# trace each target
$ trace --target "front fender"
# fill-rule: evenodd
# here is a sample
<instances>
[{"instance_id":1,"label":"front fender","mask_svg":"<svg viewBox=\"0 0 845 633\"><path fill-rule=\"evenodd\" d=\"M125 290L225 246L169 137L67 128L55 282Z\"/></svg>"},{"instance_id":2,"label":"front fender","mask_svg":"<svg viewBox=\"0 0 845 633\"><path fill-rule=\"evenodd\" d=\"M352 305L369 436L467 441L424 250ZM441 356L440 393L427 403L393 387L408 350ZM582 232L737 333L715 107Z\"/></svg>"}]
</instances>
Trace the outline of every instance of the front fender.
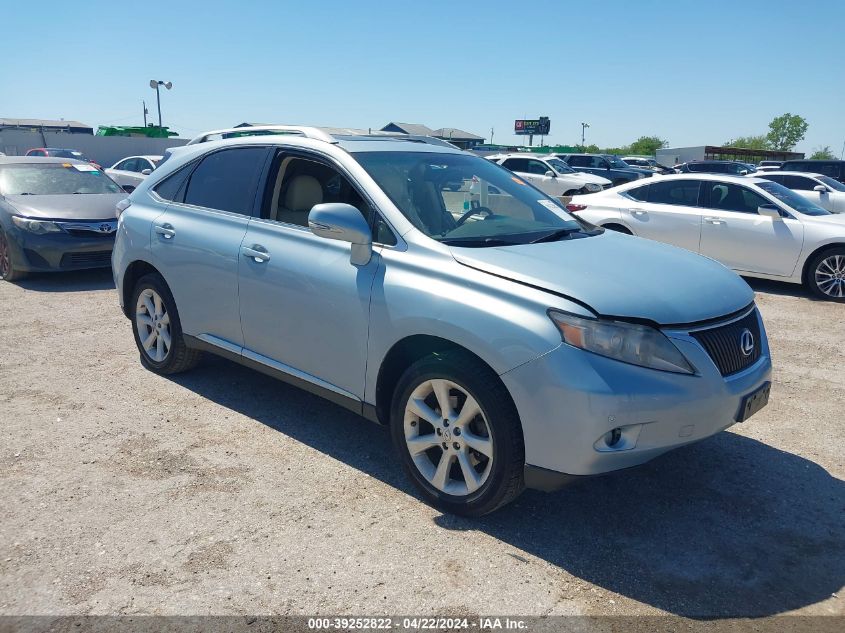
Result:
<instances>
[{"instance_id":1,"label":"front fender","mask_svg":"<svg viewBox=\"0 0 845 633\"><path fill-rule=\"evenodd\" d=\"M366 402L375 402L376 385L380 367L391 348L398 342L410 336L427 335L447 340L476 354L498 374L503 374L546 353L560 344L560 333L546 314L551 307L589 316L584 308L555 295L464 266L455 261L439 257L426 261L426 256L386 250L382 252L384 260L375 279L372 292L365 397Z\"/></svg>"}]
</instances>

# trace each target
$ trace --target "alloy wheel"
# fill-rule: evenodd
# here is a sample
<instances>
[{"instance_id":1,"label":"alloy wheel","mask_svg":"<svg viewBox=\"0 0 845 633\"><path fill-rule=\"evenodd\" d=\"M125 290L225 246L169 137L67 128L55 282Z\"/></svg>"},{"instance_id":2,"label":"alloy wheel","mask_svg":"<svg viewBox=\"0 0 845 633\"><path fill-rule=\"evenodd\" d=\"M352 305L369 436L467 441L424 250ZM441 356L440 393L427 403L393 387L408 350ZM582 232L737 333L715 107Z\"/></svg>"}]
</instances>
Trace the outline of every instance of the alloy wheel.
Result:
<instances>
[{"instance_id":1,"label":"alloy wheel","mask_svg":"<svg viewBox=\"0 0 845 633\"><path fill-rule=\"evenodd\" d=\"M150 359L156 362L163 362L171 349L171 340L170 317L160 295L154 289L146 288L139 295L136 307L135 320L137 331L144 351Z\"/></svg>"},{"instance_id":2,"label":"alloy wheel","mask_svg":"<svg viewBox=\"0 0 845 633\"><path fill-rule=\"evenodd\" d=\"M845 298L845 255L836 254L825 258L819 262L814 273L816 286L825 294L834 298Z\"/></svg>"},{"instance_id":3,"label":"alloy wheel","mask_svg":"<svg viewBox=\"0 0 845 633\"><path fill-rule=\"evenodd\" d=\"M466 496L472 494L484 485L492 470L494 457L492 431L477 401L462 387L456 383L445 379L432 379L421 383L411 394L405 407L404 418L404 433L406 447L419 473L438 491L455 496Z\"/></svg>"}]
</instances>

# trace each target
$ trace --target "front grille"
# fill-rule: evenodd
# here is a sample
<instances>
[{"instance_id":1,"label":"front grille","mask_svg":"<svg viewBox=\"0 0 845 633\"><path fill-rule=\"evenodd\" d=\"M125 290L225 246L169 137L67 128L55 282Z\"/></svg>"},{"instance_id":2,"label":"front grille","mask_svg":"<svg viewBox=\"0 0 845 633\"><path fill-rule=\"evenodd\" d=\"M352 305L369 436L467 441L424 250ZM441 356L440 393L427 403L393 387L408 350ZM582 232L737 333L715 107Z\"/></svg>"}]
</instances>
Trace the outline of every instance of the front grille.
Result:
<instances>
[{"instance_id":1,"label":"front grille","mask_svg":"<svg viewBox=\"0 0 845 633\"><path fill-rule=\"evenodd\" d=\"M95 252L69 253L63 254L60 264L61 267L70 267L85 266L96 267L101 266L106 267L111 264L111 251L99 251Z\"/></svg>"},{"instance_id":2,"label":"front grille","mask_svg":"<svg viewBox=\"0 0 845 633\"><path fill-rule=\"evenodd\" d=\"M66 232L70 235L76 237L108 240L109 239L114 240L115 235L114 232L103 232L95 230L85 229L75 229L65 228Z\"/></svg>"},{"instance_id":3,"label":"front grille","mask_svg":"<svg viewBox=\"0 0 845 633\"><path fill-rule=\"evenodd\" d=\"M703 347L716 365L722 375L727 376L739 372L755 363L761 356L761 337L757 310L755 307L748 315L736 321L723 325L690 333ZM753 346L749 353L743 353L743 336L746 330L751 334ZM744 343L748 344L747 335Z\"/></svg>"}]
</instances>

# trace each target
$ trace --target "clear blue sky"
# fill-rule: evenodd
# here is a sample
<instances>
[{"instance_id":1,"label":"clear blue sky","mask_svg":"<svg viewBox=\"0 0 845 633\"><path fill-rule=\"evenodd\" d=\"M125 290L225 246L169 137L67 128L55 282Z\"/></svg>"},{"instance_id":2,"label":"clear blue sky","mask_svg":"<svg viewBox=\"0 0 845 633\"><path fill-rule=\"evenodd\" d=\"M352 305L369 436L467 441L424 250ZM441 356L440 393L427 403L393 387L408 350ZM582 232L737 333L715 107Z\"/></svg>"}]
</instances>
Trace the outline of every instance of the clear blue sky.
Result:
<instances>
[{"instance_id":1,"label":"clear blue sky","mask_svg":"<svg viewBox=\"0 0 845 633\"><path fill-rule=\"evenodd\" d=\"M574 143L580 138L580 121L591 123L586 142L606 146L626 144L642 135L660 135L673 146L717 144L737 136L764 133L771 118L787 111L805 116L810 126L801 151L828 144L838 156L845 140L845 82L843 34L845 4L842 0L791 2L775 0L601 0L597 2L423 1L219 1L51 2L43 15L14 0L2 0L4 50L0 73L0 117L77 119L90 124L140 124L142 98L155 117L155 95L147 83L151 78L173 81L173 90L162 94L163 121L185 136L246 121L378 128L390 121L417 122L436 128L448 125L489 137L493 126L497 142L514 142L513 119L549 115L552 125L551 142Z\"/></svg>"}]
</instances>

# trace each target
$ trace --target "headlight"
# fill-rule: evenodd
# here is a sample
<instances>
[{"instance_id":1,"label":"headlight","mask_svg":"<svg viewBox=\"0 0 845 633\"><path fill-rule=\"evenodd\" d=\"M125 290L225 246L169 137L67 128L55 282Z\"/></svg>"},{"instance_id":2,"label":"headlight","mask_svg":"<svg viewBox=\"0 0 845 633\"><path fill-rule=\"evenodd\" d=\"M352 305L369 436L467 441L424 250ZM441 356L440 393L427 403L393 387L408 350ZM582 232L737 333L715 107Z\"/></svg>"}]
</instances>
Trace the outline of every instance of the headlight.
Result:
<instances>
[{"instance_id":1,"label":"headlight","mask_svg":"<svg viewBox=\"0 0 845 633\"><path fill-rule=\"evenodd\" d=\"M12 220L15 225L20 228L27 231L38 234L61 232L62 230L58 225L50 221L38 220L17 216L12 216Z\"/></svg>"},{"instance_id":2,"label":"headlight","mask_svg":"<svg viewBox=\"0 0 845 633\"><path fill-rule=\"evenodd\" d=\"M592 192L597 192L602 190L602 186L594 183L587 183L586 186L587 191Z\"/></svg>"},{"instance_id":3,"label":"headlight","mask_svg":"<svg viewBox=\"0 0 845 633\"><path fill-rule=\"evenodd\" d=\"M583 318L550 309L549 315L561 333L562 339L565 343L584 350L627 363L664 371L688 374L694 374L695 370L674 344L660 331L651 327L616 321Z\"/></svg>"}]
</instances>

